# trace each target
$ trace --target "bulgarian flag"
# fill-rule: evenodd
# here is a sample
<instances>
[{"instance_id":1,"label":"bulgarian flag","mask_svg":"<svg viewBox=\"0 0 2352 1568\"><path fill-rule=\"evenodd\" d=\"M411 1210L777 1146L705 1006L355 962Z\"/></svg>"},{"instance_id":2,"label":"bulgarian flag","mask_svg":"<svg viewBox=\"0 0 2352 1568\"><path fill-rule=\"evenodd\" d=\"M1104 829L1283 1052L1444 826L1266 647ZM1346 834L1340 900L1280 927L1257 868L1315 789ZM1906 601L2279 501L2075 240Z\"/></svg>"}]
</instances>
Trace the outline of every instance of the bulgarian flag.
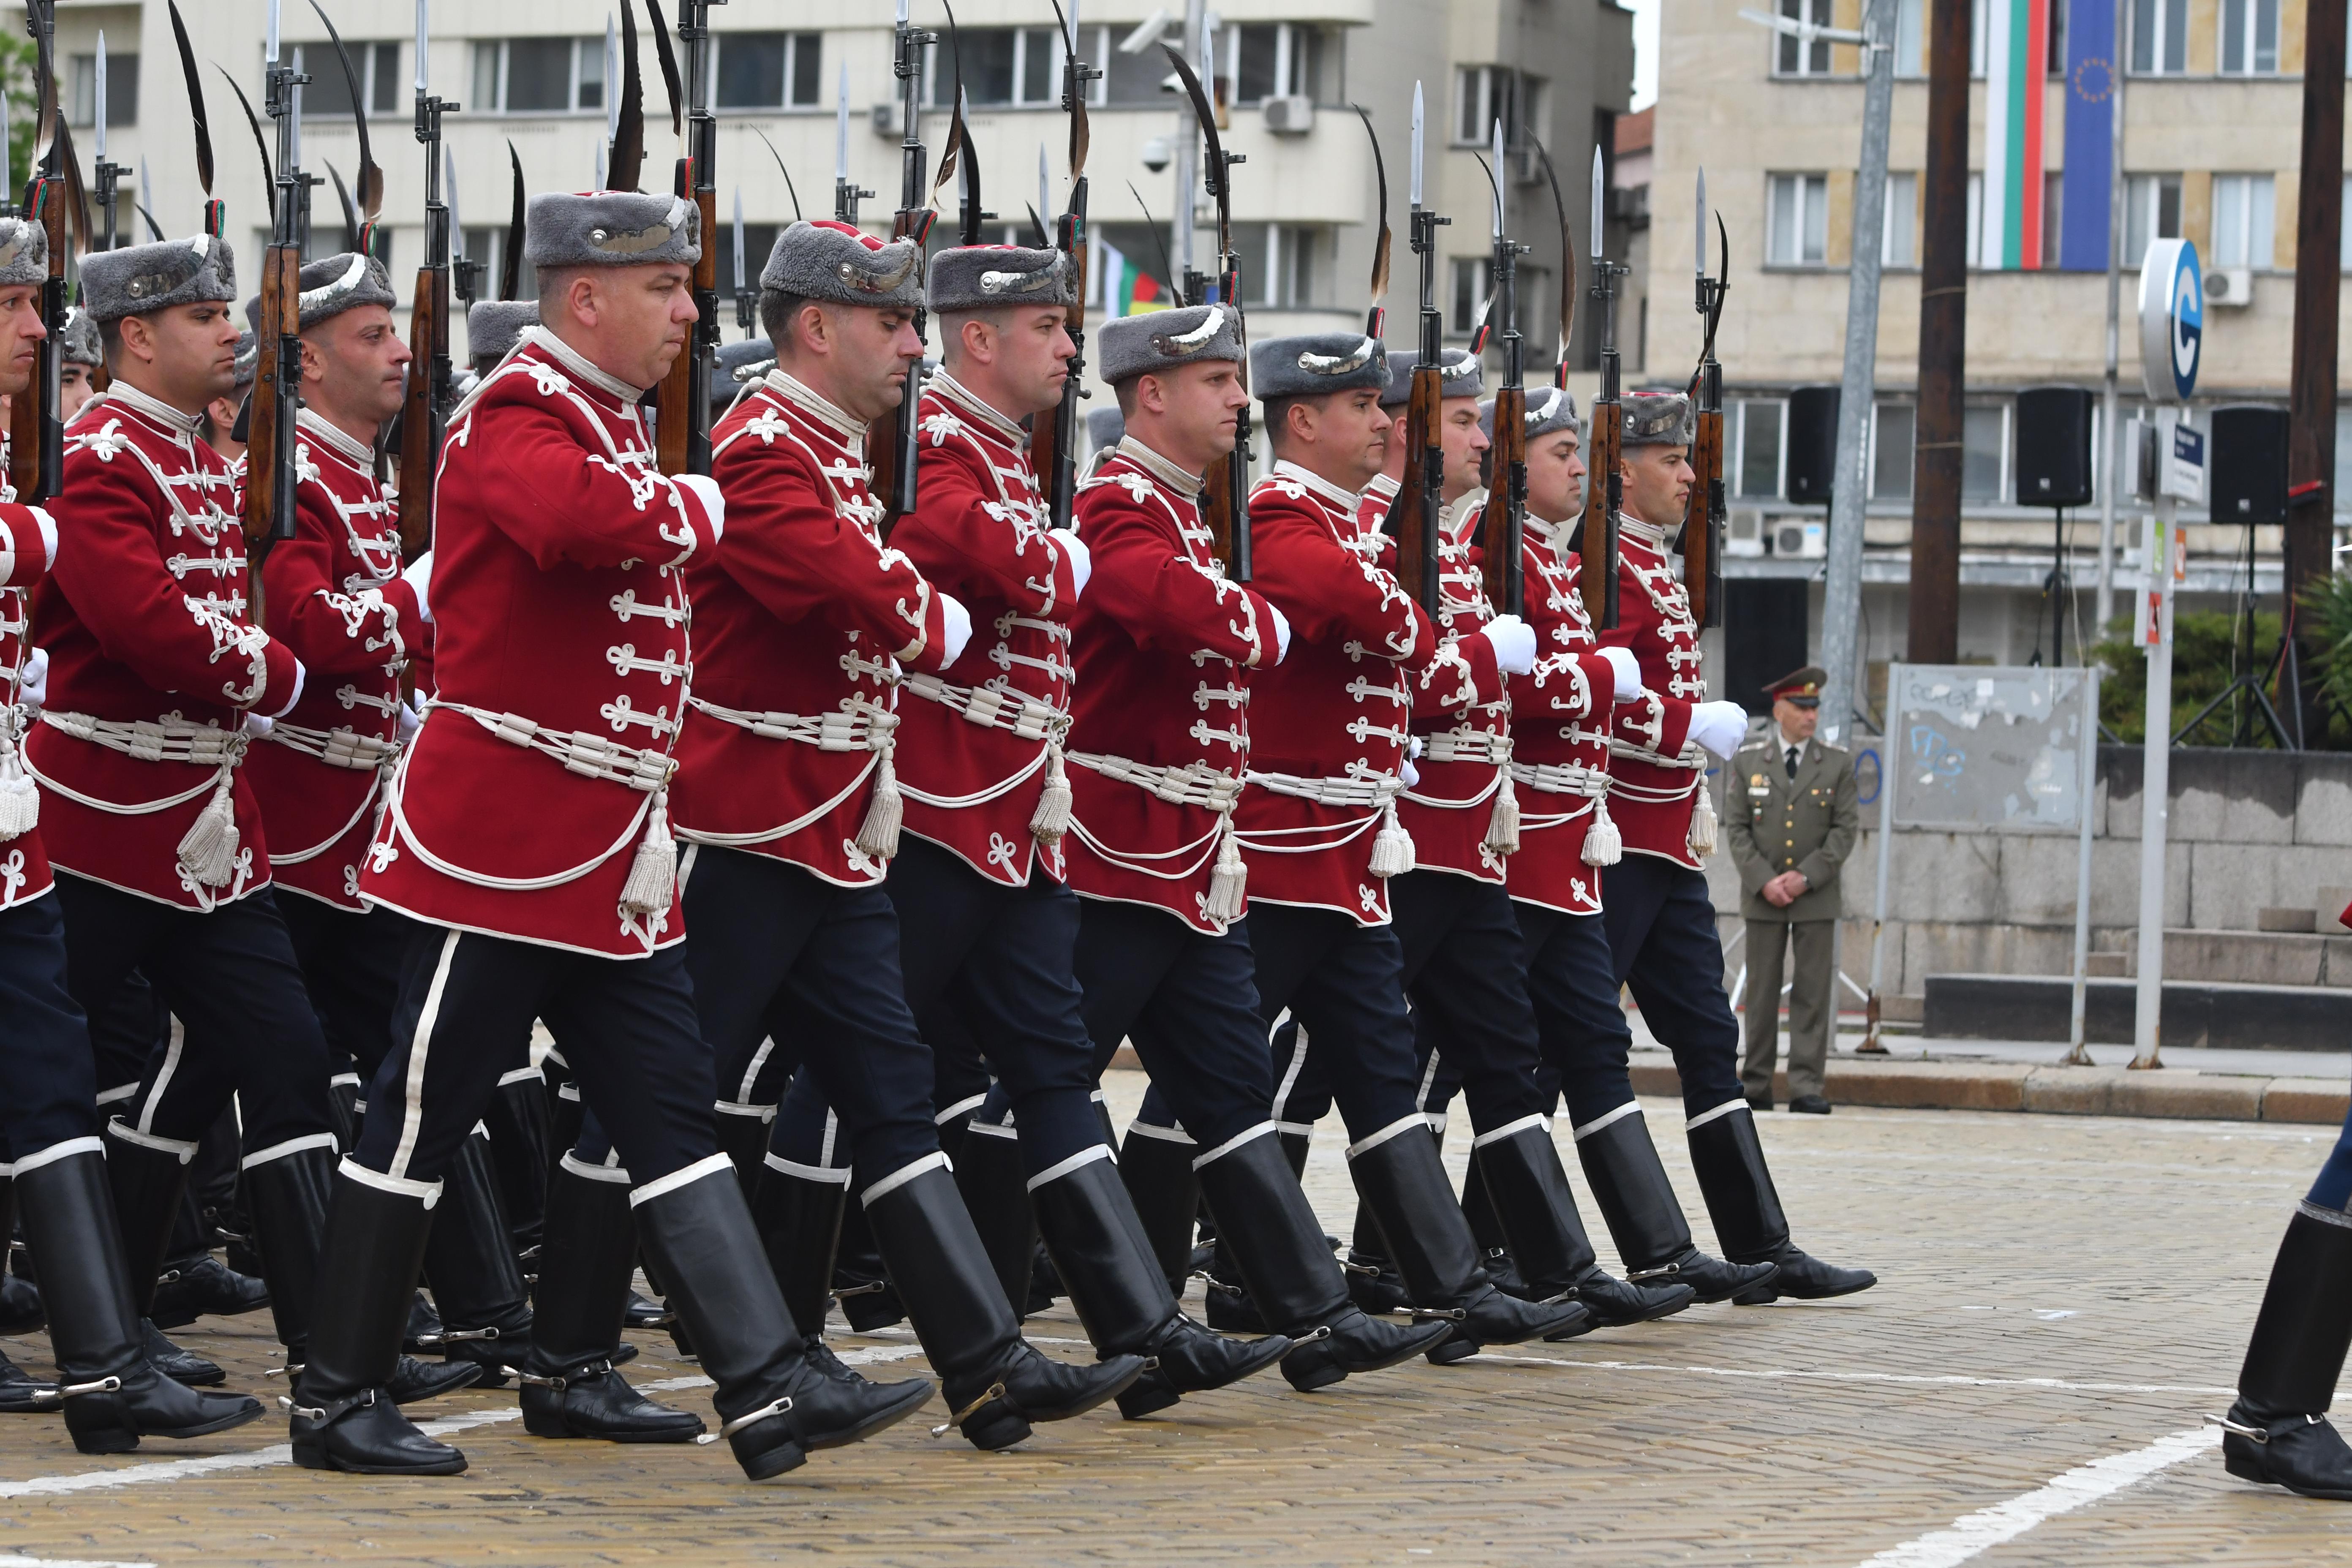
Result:
<instances>
[{"instance_id":1,"label":"bulgarian flag","mask_svg":"<svg viewBox=\"0 0 2352 1568\"><path fill-rule=\"evenodd\" d=\"M2049 0L1988 0L1986 161L1979 264L1989 269L2036 269L2041 268L2043 239L2044 83L2048 55Z\"/></svg>"},{"instance_id":2,"label":"bulgarian flag","mask_svg":"<svg viewBox=\"0 0 2352 1568\"><path fill-rule=\"evenodd\" d=\"M1116 319L1171 308L1166 287L1137 266L1119 250L1098 238L1096 275L1102 279L1101 309L1106 319Z\"/></svg>"}]
</instances>

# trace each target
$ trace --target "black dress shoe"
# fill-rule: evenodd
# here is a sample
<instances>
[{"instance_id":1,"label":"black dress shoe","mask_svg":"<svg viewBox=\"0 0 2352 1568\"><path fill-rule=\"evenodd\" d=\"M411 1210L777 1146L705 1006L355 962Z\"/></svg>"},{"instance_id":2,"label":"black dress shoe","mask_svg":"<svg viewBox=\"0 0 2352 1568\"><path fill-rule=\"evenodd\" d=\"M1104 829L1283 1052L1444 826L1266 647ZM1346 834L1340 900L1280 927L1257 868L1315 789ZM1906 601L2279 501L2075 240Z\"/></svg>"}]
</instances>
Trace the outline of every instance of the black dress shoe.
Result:
<instances>
[{"instance_id":1,"label":"black dress shoe","mask_svg":"<svg viewBox=\"0 0 2352 1568\"><path fill-rule=\"evenodd\" d=\"M1408 1297L1403 1279L1392 1261L1350 1247L1344 1263L1350 1300L1364 1312L1373 1317L1399 1313L1408 1310Z\"/></svg>"},{"instance_id":2,"label":"black dress shoe","mask_svg":"<svg viewBox=\"0 0 2352 1568\"><path fill-rule=\"evenodd\" d=\"M2352 1501L2352 1448L2323 1415L2305 1414L2269 1415L2250 1408L2242 1398L2232 1405L2227 1417L2221 1420L2225 1467L2230 1474L2258 1483L2278 1485L2299 1495L2322 1500Z\"/></svg>"},{"instance_id":3,"label":"black dress shoe","mask_svg":"<svg viewBox=\"0 0 2352 1568\"><path fill-rule=\"evenodd\" d=\"M1789 1104L1789 1109L1792 1113L1820 1115L1832 1114L1832 1107L1825 1097L1818 1095L1805 1095L1793 1098Z\"/></svg>"},{"instance_id":4,"label":"black dress shoe","mask_svg":"<svg viewBox=\"0 0 2352 1568\"><path fill-rule=\"evenodd\" d=\"M1753 1112L1769 1112L1774 1110L1775 1104L1773 1098L1769 1093L1761 1095L1748 1095L1745 1097L1748 1104Z\"/></svg>"},{"instance_id":5,"label":"black dress shoe","mask_svg":"<svg viewBox=\"0 0 2352 1568\"><path fill-rule=\"evenodd\" d=\"M588 1438L620 1443L677 1443L691 1441L705 1431L704 1422L693 1413L662 1405L643 1396L614 1370L609 1359L601 1358L552 1375L522 1374L520 1399L525 1428L534 1436L551 1438Z\"/></svg>"},{"instance_id":6,"label":"black dress shoe","mask_svg":"<svg viewBox=\"0 0 2352 1568\"><path fill-rule=\"evenodd\" d=\"M1778 1277L1731 1297L1736 1305L1768 1304L1781 1296L1802 1300L1826 1299L1855 1293L1872 1288L1877 1281L1874 1274L1865 1269L1843 1268L1824 1263L1790 1244L1780 1254Z\"/></svg>"},{"instance_id":7,"label":"black dress shoe","mask_svg":"<svg viewBox=\"0 0 2352 1568\"><path fill-rule=\"evenodd\" d=\"M226 1373L218 1364L174 1344L145 1320L141 1321L142 1353L155 1369L174 1381L190 1387L216 1386L226 1382Z\"/></svg>"},{"instance_id":8,"label":"black dress shoe","mask_svg":"<svg viewBox=\"0 0 2352 1568\"><path fill-rule=\"evenodd\" d=\"M1769 1286L1778 1277L1780 1265L1769 1261L1739 1265L1705 1253L1694 1247L1659 1268L1643 1271L1637 1278L1637 1283L1681 1283L1695 1290L1696 1304L1709 1304L1743 1297L1743 1293Z\"/></svg>"},{"instance_id":9,"label":"black dress shoe","mask_svg":"<svg viewBox=\"0 0 2352 1568\"><path fill-rule=\"evenodd\" d=\"M358 1394L319 1405L307 1405L294 1396L290 1428L292 1458L302 1468L360 1474L439 1476L462 1473L467 1466L463 1451L424 1435L381 1390L370 1388Z\"/></svg>"},{"instance_id":10,"label":"black dress shoe","mask_svg":"<svg viewBox=\"0 0 2352 1568\"><path fill-rule=\"evenodd\" d=\"M1124 1417L1133 1420L1175 1405L1182 1394L1222 1387L1280 1362L1293 1349L1294 1342L1286 1335L1273 1334L1253 1340L1231 1339L1211 1331L1180 1312L1140 1351L1153 1361L1143 1375L1116 1397Z\"/></svg>"},{"instance_id":11,"label":"black dress shoe","mask_svg":"<svg viewBox=\"0 0 2352 1568\"><path fill-rule=\"evenodd\" d=\"M234 1272L208 1252L168 1263L158 1281L150 1319L162 1330L185 1326L204 1315L239 1315L270 1305L269 1289L262 1279Z\"/></svg>"},{"instance_id":12,"label":"black dress shoe","mask_svg":"<svg viewBox=\"0 0 2352 1568\"><path fill-rule=\"evenodd\" d=\"M385 1391L396 1405L420 1403L477 1384L482 1376L480 1366L468 1362L454 1361L428 1362L403 1354L395 1363L395 1369Z\"/></svg>"},{"instance_id":13,"label":"black dress shoe","mask_svg":"<svg viewBox=\"0 0 2352 1568\"><path fill-rule=\"evenodd\" d=\"M653 1301L632 1289L628 1294L624 1321L625 1327L634 1330L647 1330L667 1327L675 1321L676 1313L665 1304Z\"/></svg>"},{"instance_id":14,"label":"black dress shoe","mask_svg":"<svg viewBox=\"0 0 2352 1568\"><path fill-rule=\"evenodd\" d=\"M52 1413L58 1409L61 1396L56 1385L38 1383L0 1352L0 1414Z\"/></svg>"},{"instance_id":15,"label":"black dress shoe","mask_svg":"<svg viewBox=\"0 0 2352 1568\"><path fill-rule=\"evenodd\" d=\"M33 1282L15 1273L0 1276L0 1335L19 1335L37 1331L46 1325L46 1316L39 1289ZM5 1247L5 1238L0 1238L0 1247Z\"/></svg>"}]
</instances>

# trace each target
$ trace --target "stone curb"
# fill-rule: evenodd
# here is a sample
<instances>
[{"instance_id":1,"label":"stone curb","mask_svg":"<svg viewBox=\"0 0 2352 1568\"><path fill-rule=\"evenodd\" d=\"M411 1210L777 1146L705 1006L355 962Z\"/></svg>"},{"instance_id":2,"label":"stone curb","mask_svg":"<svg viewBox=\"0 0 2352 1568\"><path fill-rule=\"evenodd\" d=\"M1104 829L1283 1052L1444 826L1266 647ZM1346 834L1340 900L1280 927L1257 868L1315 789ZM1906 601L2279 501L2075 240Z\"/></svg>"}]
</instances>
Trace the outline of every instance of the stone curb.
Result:
<instances>
[{"instance_id":1,"label":"stone curb","mask_svg":"<svg viewBox=\"0 0 2352 1568\"><path fill-rule=\"evenodd\" d=\"M1993 1062L1869 1061L1833 1057L1827 1068L1827 1095L1834 1104L1884 1108L1966 1110L2339 1125L2352 1109L2352 1088L2335 1079L2210 1074L2163 1068L2139 1072L2123 1068L2047 1066ZM1679 1097L1681 1081L1672 1063L1636 1062L1631 1068L1634 1090L1644 1096ZM1789 1092L1785 1070L1775 1075L1774 1098L1785 1105Z\"/></svg>"}]
</instances>

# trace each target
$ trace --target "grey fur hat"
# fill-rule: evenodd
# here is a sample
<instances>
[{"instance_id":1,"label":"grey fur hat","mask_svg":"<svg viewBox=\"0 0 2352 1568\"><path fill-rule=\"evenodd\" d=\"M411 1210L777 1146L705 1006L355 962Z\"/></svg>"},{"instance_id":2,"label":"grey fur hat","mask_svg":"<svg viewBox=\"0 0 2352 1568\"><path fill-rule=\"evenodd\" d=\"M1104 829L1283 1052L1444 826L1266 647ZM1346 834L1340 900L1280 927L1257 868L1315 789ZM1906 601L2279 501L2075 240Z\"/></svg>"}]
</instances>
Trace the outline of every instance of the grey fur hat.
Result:
<instances>
[{"instance_id":1,"label":"grey fur hat","mask_svg":"<svg viewBox=\"0 0 2352 1568\"><path fill-rule=\"evenodd\" d=\"M233 249L225 237L200 236L89 254L80 264L85 303L94 320L101 324L182 305L234 300L236 292Z\"/></svg>"},{"instance_id":2,"label":"grey fur hat","mask_svg":"<svg viewBox=\"0 0 2352 1568\"><path fill-rule=\"evenodd\" d=\"M1381 341L1357 332L1323 332L1261 341L1249 350L1253 395L1265 401L1363 389L1385 390L1389 377L1387 353Z\"/></svg>"},{"instance_id":3,"label":"grey fur hat","mask_svg":"<svg viewBox=\"0 0 2352 1568\"><path fill-rule=\"evenodd\" d=\"M0 218L0 287L15 287L43 283L48 277L47 238L43 226L22 218Z\"/></svg>"},{"instance_id":4,"label":"grey fur hat","mask_svg":"<svg viewBox=\"0 0 2352 1568\"><path fill-rule=\"evenodd\" d=\"M756 379L756 374L739 379L739 374L751 369L760 375L775 363L775 345L766 338L755 337L748 340L722 344L715 355L711 374L711 397L714 408L724 409L742 392L744 380Z\"/></svg>"},{"instance_id":5,"label":"grey fur hat","mask_svg":"<svg viewBox=\"0 0 2352 1568\"><path fill-rule=\"evenodd\" d=\"M525 330L539 323L539 308L535 300L480 300L468 307L467 321L468 359L492 358L502 359L514 348Z\"/></svg>"},{"instance_id":6,"label":"grey fur hat","mask_svg":"<svg viewBox=\"0 0 2352 1568\"><path fill-rule=\"evenodd\" d=\"M257 380L258 340L256 332L249 330L240 334L235 355L235 389L250 388Z\"/></svg>"},{"instance_id":7,"label":"grey fur hat","mask_svg":"<svg viewBox=\"0 0 2352 1568\"><path fill-rule=\"evenodd\" d=\"M1572 394L1557 387L1529 389L1527 395L1525 437L1529 440L1564 431L1581 431L1576 403ZM1492 440L1495 431L1495 399L1489 398L1481 402L1481 428Z\"/></svg>"},{"instance_id":8,"label":"grey fur hat","mask_svg":"<svg viewBox=\"0 0 2352 1568\"><path fill-rule=\"evenodd\" d=\"M103 364L102 346L96 323L85 308L74 307L69 310L60 334L60 350L65 363L94 367Z\"/></svg>"},{"instance_id":9,"label":"grey fur hat","mask_svg":"<svg viewBox=\"0 0 2352 1568\"><path fill-rule=\"evenodd\" d=\"M698 209L682 197L604 190L593 193L546 193L531 197L527 213L525 257L536 268L697 262L700 257Z\"/></svg>"},{"instance_id":10,"label":"grey fur hat","mask_svg":"<svg viewBox=\"0 0 2352 1568\"><path fill-rule=\"evenodd\" d=\"M1101 376L1112 385L1146 374L1162 373L1185 363L1217 361L1239 363L1244 359L1238 312L1223 304L1213 303L1121 318L1104 322L1096 335Z\"/></svg>"},{"instance_id":11,"label":"grey fur hat","mask_svg":"<svg viewBox=\"0 0 2352 1568\"><path fill-rule=\"evenodd\" d=\"M1689 400L1680 393L1629 393L1622 395L1622 446L1672 445L1688 446L1692 438Z\"/></svg>"},{"instance_id":12,"label":"grey fur hat","mask_svg":"<svg viewBox=\"0 0 2352 1568\"><path fill-rule=\"evenodd\" d=\"M976 246L942 250L931 258L927 269L929 309L938 314L1032 306L1067 307L1077 303L1077 273L1058 249L1036 249L1009 246Z\"/></svg>"},{"instance_id":13,"label":"grey fur hat","mask_svg":"<svg viewBox=\"0 0 2352 1568\"><path fill-rule=\"evenodd\" d=\"M846 224L827 220L795 223L782 229L760 276L760 288L824 302L869 307L920 307L924 302L923 251L911 240L886 243Z\"/></svg>"},{"instance_id":14,"label":"grey fur hat","mask_svg":"<svg viewBox=\"0 0 2352 1568\"><path fill-rule=\"evenodd\" d=\"M299 270L299 326L307 331L354 308L374 304L391 310L398 302L383 263L372 256L348 251L306 264Z\"/></svg>"},{"instance_id":15,"label":"grey fur hat","mask_svg":"<svg viewBox=\"0 0 2352 1568\"><path fill-rule=\"evenodd\" d=\"M1482 360L1463 349L1450 348L1441 351L1442 397L1481 396L1484 391ZM1384 407L1402 405L1410 400L1412 376L1419 362L1418 349L1391 351L1389 354L1389 384L1381 400Z\"/></svg>"}]
</instances>

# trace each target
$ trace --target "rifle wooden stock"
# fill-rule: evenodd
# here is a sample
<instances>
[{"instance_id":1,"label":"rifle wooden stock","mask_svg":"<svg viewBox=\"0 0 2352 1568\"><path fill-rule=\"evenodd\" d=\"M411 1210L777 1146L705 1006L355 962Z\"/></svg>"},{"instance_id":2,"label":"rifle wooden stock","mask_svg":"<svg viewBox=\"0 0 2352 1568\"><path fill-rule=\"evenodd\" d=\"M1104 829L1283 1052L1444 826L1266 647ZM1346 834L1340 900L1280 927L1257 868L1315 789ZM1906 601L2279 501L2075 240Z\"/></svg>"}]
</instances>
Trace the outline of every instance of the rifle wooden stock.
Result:
<instances>
[{"instance_id":1,"label":"rifle wooden stock","mask_svg":"<svg viewBox=\"0 0 2352 1568\"><path fill-rule=\"evenodd\" d=\"M1696 474L1683 537L1684 577L1693 619L1699 626L1719 625L1721 569L1717 546L1723 524L1723 415L1718 411L1698 412L1691 457Z\"/></svg>"},{"instance_id":2,"label":"rifle wooden stock","mask_svg":"<svg viewBox=\"0 0 2352 1568\"><path fill-rule=\"evenodd\" d=\"M1588 616L1598 628L1612 628L1615 626L1617 604L1616 522L1622 502L1622 477L1618 468L1622 447L1622 406L1612 400L1595 405L1591 422L1591 449L1587 458L1588 470L1586 502L1579 536L1580 593Z\"/></svg>"},{"instance_id":3,"label":"rifle wooden stock","mask_svg":"<svg viewBox=\"0 0 2352 1568\"><path fill-rule=\"evenodd\" d=\"M1507 386L1498 389L1495 403L1490 487L1483 515L1484 591L1496 614L1520 614L1512 591L1520 577L1513 569L1519 549L1518 524L1526 500L1526 446L1525 390Z\"/></svg>"},{"instance_id":4,"label":"rifle wooden stock","mask_svg":"<svg viewBox=\"0 0 2352 1568\"><path fill-rule=\"evenodd\" d=\"M684 345L656 391L656 451L657 467L666 474L675 475L690 471L694 430L694 384L703 371L702 356L698 350L706 330L699 311ZM681 158L677 166L677 194L694 202L700 214L701 254L694 268L690 284L698 301L715 297L718 252L715 193L688 189L689 162ZM877 466L877 494L881 490Z\"/></svg>"},{"instance_id":5,"label":"rifle wooden stock","mask_svg":"<svg viewBox=\"0 0 2352 1568\"><path fill-rule=\"evenodd\" d=\"M264 251L257 333L258 359L250 410L243 522L248 567L247 619L253 626L264 625L263 563L278 535L278 518L282 505L290 506L291 495L280 499L281 455L294 437L290 420L301 365L282 363L281 342L299 310L300 249L291 245L271 247Z\"/></svg>"},{"instance_id":6,"label":"rifle wooden stock","mask_svg":"<svg viewBox=\"0 0 2352 1568\"><path fill-rule=\"evenodd\" d=\"M26 198L29 215L43 226L48 248L48 272L40 295L40 310L47 335L37 346L34 377L24 393L10 398L9 479L19 502L35 503L53 499L61 489L63 448L60 395L68 250L63 183L53 178L36 177Z\"/></svg>"},{"instance_id":7,"label":"rifle wooden stock","mask_svg":"<svg viewBox=\"0 0 2352 1568\"><path fill-rule=\"evenodd\" d=\"M1410 386L1405 435L1407 457L1400 491L1389 513L1385 531L1398 541L1397 575L1408 593L1427 613L1435 614L1437 578L1433 501L1443 495L1444 475L1442 410L1443 383L1439 365L1429 362L1415 367Z\"/></svg>"},{"instance_id":8,"label":"rifle wooden stock","mask_svg":"<svg viewBox=\"0 0 2352 1568\"><path fill-rule=\"evenodd\" d=\"M436 360L446 360L449 329L449 276L446 269L427 266L417 269L409 340L413 349L404 395L399 466L398 528L404 556L412 558L428 544L432 532L434 480L441 436L442 411L436 406L434 384Z\"/></svg>"},{"instance_id":9,"label":"rifle wooden stock","mask_svg":"<svg viewBox=\"0 0 2352 1568\"><path fill-rule=\"evenodd\" d=\"M1230 454L1213 460L1206 471L1199 505L1203 523L1211 534L1211 550L1215 558L1231 573L1233 565L1234 521L1229 479L1232 460Z\"/></svg>"},{"instance_id":10,"label":"rifle wooden stock","mask_svg":"<svg viewBox=\"0 0 2352 1568\"><path fill-rule=\"evenodd\" d=\"M1034 465L1048 500L1050 527L1071 527L1076 489L1076 446L1086 321L1088 247L1078 241L1080 219L1067 213L1058 222L1057 244L1076 276L1076 303L1066 308L1066 328L1079 351L1070 361L1068 379L1051 418L1036 420L1033 446Z\"/></svg>"}]
</instances>

